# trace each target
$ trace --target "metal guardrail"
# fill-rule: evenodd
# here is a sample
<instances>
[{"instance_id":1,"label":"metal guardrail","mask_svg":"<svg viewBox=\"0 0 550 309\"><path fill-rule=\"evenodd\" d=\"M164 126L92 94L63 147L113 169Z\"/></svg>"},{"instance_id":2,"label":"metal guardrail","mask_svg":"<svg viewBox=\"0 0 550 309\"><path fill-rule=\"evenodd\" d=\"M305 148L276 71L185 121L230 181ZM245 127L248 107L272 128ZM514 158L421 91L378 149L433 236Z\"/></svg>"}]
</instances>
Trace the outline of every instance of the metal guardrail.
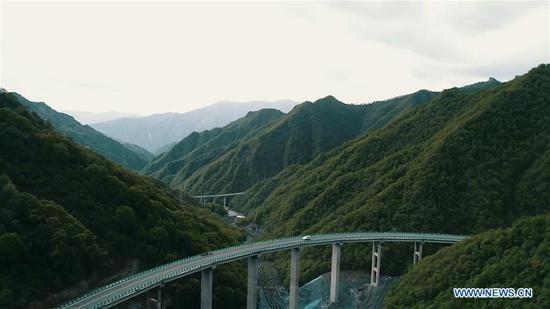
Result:
<instances>
[{"instance_id":1,"label":"metal guardrail","mask_svg":"<svg viewBox=\"0 0 550 309\"><path fill-rule=\"evenodd\" d=\"M262 253L286 250L302 246L316 246L329 244L337 242L413 242L444 243L451 244L463 240L464 236L445 234L406 233L388 232L369 232L367 233L347 233L312 235L310 240L304 240L299 236L260 241L225 248L213 251L208 256L198 255L189 257L152 268L129 276L94 290L70 301L58 307L59 309L76 308L98 308L114 305L166 282L172 281L218 264L226 263ZM83 303L86 299L91 299L102 293L106 293L110 290L114 290L124 284L134 281L140 282L149 275L150 279L138 285L132 285L115 295L111 296L100 297L95 301ZM173 268L175 269L159 276L158 274ZM181 267L186 264L190 265Z\"/></svg>"}]
</instances>

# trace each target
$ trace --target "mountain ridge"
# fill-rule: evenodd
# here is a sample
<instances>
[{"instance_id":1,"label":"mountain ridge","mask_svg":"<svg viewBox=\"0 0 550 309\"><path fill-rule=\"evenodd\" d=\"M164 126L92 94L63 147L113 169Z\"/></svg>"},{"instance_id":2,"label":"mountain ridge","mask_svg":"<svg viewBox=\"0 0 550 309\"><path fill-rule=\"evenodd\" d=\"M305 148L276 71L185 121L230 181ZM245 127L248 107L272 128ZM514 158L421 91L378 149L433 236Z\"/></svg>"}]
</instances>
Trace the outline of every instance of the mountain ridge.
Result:
<instances>
[{"instance_id":1,"label":"mountain ridge","mask_svg":"<svg viewBox=\"0 0 550 309\"><path fill-rule=\"evenodd\" d=\"M263 180L247 191L246 196L237 196L231 200L230 207L245 214L247 218L243 223L254 222L262 227L262 240L294 235L358 231L404 231L470 234L507 226L521 218L549 212L547 186L541 186L550 171L550 152L548 148L550 144L550 65L542 65L513 80L475 92L458 88L446 89L437 97L381 128L349 141L334 149L318 156L309 163L288 167L275 176ZM327 269L330 251L318 249L305 250L302 260L305 280ZM407 264L399 263L411 253L396 245L387 244L385 270L388 275L400 275ZM363 258L369 254L367 247L349 249L343 259L343 267L367 267ZM277 260L277 269L284 270L289 261ZM319 261L319 255L327 258Z\"/></svg>"},{"instance_id":2,"label":"mountain ridge","mask_svg":"<svg viewBox=\"0 0 550 309\"><path fill-rule=\"evenodd\" d=\"M211 213L198 207L194 200L184 194L179 200L175 194L159 182L132 172L77 144L67 137L57 132L52 125L21 105L14 94L1 93L0 99L0 232L0 307L12 308L34 306L50 307L82 292L81 282L88 289L100 285L107 278L114 280L122 275L119 271L127 265L137 263L136 271L187 256L234 244L242 240L243 234L225 224ZM223 297L228 291L235 297L221 299L232 306L241 307L245 297L240 283L238 271L222 268L217 278L227 286L223 289L215 288L216 297ZM182 292L193 297L188 305L197 306L198 295L192 296L198 285L186 280Z\"/></svg>"},{"instance_id":3,"label":"mountain ridge","mask_svg":"<svg viewBox=\"0 0 550 309\"><path fill-rule=\"evenodd\" d=\"M520 130L513 126L515 148L505 151L513 151L525 143L537 154L541 154L547 138L548 125L543 124L548 112L541 100L541 95L535 96L528 110L520 110L514 96L524 95L528 96L539 92L526 87L539 87L533 77L543 80L546 67L540 66L523 77L495 88L471 94L466 93L456 88L444 91L440 97L403 118L398 119L385 128L351 142L342 149L327 153L285 178L284 184L272 191L264 201L248 199L250 204L263 205L254 210L257 219L268 222L267 229L272 226L279 230L271 236L295 232L297 226L303 228L309 226L303 220L311 221L311 215L314 209L332 209L335 202L347 205L348 212L341 210L324 217L311 227L336 228L335 224L328 223L336 216L342 216L337 222L349 228L359 228L369 222L371 229L391 229L392 219L381 220L376 224L369 218L359 225L358 218L365 217L366 213L358 215L368 209L371 218L382 218L390 216L380 206L389 203L389 191L401 195L402 186L422 187L427 185L425 176L411 178L404 175L424 175L434 169L446 168L450 163L440 166L433 163L443 160L459 160L446 145L452 145L447 139L463 138L462 141L477 140L470 132L472 126L478 130L484 129L483 137L490 133L486 126L504 127L495 122L496 114L516 120L506 125L524 126L530 130L543 130L532 136L527 135L528 130ZM447 229L440 232L461 232L481 230L466 222L456 222L456 224L446 224ZM353 184L353 188L364 187L355 195L341 190L343 184L352 185L352 180L362 173L365 180ZM278 214L286 214L282 219L275 219L278 215L262 218L273 210L274 205L285 205L299 212L278 210ZM505 147L506 135L493 136L494 147ZM485 229L498 224L494 219L489 220L484 213ZM293 182L316 184L307 188L301 186L291 189ZM456 204L456 200L437 195L448 203ZM413 168L406 165L412 158L418 163ZM488 140L475 147L490 147ZM393 206L410 204L410 198ZM525 155L524 162L532 162L531 155ZM465 216L448 215L448 220ZM465 182L453 187L465 189ZM296 227L291 230L284 230L284 225ZM422 230L422 225L408 227ZM235 205L242 201L235 197ZM439 185L444 186L446 181L439 181ZM427 224L423 226L442 226L435 224ZM443 205L443 201L431 204ZM527 122L526 118L532 118L531 123ZM456 162L456 167L465 164ZM514 159L517 153L507 159ZM453 170L457 175L462 171ZM370 208L361 204L371 204ZM425 218L438 218L434 215ZM381 225L381 221L390 224ZM466 139L461 134L468 134ZM496 156L495 151L489 153ZM522 166L529 163L518 164Z\"/></svg>"},{"instance_id":4,"label":"mountain ridge","mask_svg":"<svg viewBox=\"0 0 550 309\"><path fill-rule=\"evenodd\" d=\"M313 102L307 101L296 106L286 114L261 130L240 141L238 145L230 150L219 154L216 159L191 170L184 168L177 172L177 155L173 156L173 161L155 159L156 165L164 164L171 167L173 178L159 175L151 165L143 171L147 174L158 177L172 186L177 187L192 193L217 192L233 192L245 190L263 179L273 176L287 166L307 163L315 157L339 145L364 133L390 122L398 116L439 95L435 92L424 90L378 103L368 104L346 104L329 95ZM163 169L157 165L156 169Z\"/></svg>"},{"instance_id":5,"label":"mountain ridge","mask_svg":"<svg viewBox=\"0 0 550 309\"><path fill-rule=\"evenodd\" d=\"M163 180L168 183L172 182L175 177L187 177L194 172L202 165L206 164L215 160L217 156L234 148L239 144L238 140L254 134L257 130L268 125L273 121L284 115L280 110L270 109L262 109L254 112L249 112L246 116L232 122L223 128L217 128L200 132L194 132L175 145L167 152L159 156L150 162L150 164L143 169L143 173Z\"/></svg>"},{"instance_id":6,"label":"mountain ridge","mask_svg":"<svg viewBox=\"0 0 550 309\"><path fill-rule=\"evenodd\" d=\"M91 124L95 129L107 135L122 141L138 145L146 149L150 152L156 153L166 145L174 142L178 142L194 131L200 131L226 125L232 121L244 116L247 112L257 110L264 108L274 108L284 111L288 110L297 103L289 100L280 100L278 101L262 101L240 102L223 101L185 113L168 113L156 114L145 117L137 118L125 118L107 122Z\"/></svg>"},{"instance_id":7,"label":"mountain ridge","mask_svg":"<svg viewBox=\"0 0 550 309\"><path fill-rule=\"evenodd\" d=\"M72 116L78 121L84 125L88 124L89 125L95 123L105 122L122 118L129 118L142 117L142 115L116 111L97 112L93 112L74 110L62 110L61 112Z\"/></svg>"},{"instance_id":8,"label":"mountain ridge","mask_svg":"<svg viewBox=\"0 0 550 309\"><path fill-rule=\"evenodd\" d=\"M90 126L81 124L71 116L67 114L59 112L53 109L44 102L33 102L28 100L18 93L13 93L15 98L23 105L32 111L38 114L38 116L52 123L53 126L62 133L68 136L78 143L95 151L100 154L117 163L134 170L141 170L147 163L146 156L143 152L137 153L119 142L97 131Z\"/></svg>"}]
</instances>

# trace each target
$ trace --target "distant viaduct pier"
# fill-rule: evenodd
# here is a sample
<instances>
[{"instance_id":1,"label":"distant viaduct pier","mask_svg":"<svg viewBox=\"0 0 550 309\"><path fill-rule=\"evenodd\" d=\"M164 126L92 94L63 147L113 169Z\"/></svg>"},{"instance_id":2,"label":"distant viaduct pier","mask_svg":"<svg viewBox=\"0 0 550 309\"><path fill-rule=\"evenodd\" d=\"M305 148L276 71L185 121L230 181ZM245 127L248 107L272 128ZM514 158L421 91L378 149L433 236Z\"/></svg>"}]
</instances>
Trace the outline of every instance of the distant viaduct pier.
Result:
<instances>
[{"instance_id":1,"label":"distant viaduct pier","mask_svg":"<svg viewBox=\"0 0 550 309\"><path fill-rule=\"evenodd\" d=\"M227 198L239 195L245 194L247 192L237 192L235 193L216 194L212 195L196 195L191 197L198 199L199 199L201 205L205 205L208 199L211 199L214 204L217 197L218 198L223 198L223 206L227 208Z\"/></svg>"},{"instance_id":2,"label":"distant viaduct pier","mask_svg":"<svg viewBox=\"0 0 550 309\"><path fill-rule=\"evenodd\" d=\"M162 308L162 287L167 283L195 273L201 272L201 309L212 309L213 269L218 265L234 261L246 259L248 264L247 297L247 309L256 309L258 298L258 258L260 254L289 250L291 251L289 299L289 309L298 309L299 301L300 251L302 247L327 245L332 246L330 301L334 303L338 302L338 292L341 252L343 243L372 243L373 247L372 254L371 285L378 287L381 269L382 249L384 243L397 242L414 243L413 261L415 265L421 260L423 245L427 243L452 244L464 240L464 236L441 234L378 232L368 232L366 233L352 233L312 235L306 239L299 237L294 237L255 242L222 249L203 254L182 259L135 274L102 287L58 307L59 308L108 308L125 301L152 289L157 289L157 309Z\"/></svg>"}]
</instances>

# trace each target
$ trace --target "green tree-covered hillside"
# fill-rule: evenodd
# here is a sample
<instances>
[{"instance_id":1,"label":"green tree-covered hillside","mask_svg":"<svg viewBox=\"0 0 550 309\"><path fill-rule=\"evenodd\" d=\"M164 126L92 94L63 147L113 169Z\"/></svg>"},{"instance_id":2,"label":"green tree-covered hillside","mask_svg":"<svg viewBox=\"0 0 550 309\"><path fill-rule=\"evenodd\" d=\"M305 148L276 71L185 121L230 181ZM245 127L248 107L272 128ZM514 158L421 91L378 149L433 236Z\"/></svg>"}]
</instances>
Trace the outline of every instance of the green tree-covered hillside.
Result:
<instances>
[{"instance_id":1,"label":"green tree-covered hillside","mask_svg":"<svg viewBox=\"0 0 550 309\"><path fill-rule=\"evenodd\" d=\"M518 218L544 213L550 210L550 191L547 184L550 169L550 65L541 65L528 73L496 87L479 91L473 91L455 88L443 91L440 96L397 119L381 129L373 131L318 157L308 164L287 168L274 177L268 178L249 190L247 195L235 198L232 202L233 207L247 212L247 219L258 222L264 230L263 238L324 232L367 231L390 231L441 232L468 235L509 225ZM410 258L410 248L388 245L384 269L385 274L397 274L404 270ZM303 267L305 281L328 269L328 252L304 252ZM367 267L368 245L354 249L346 249L343 258L344 267ZM281 259L281 270L287 261Z\"/></svg>"},{"instance_id":2,"label":"green tree-covered hillside","mask_svg":"<svg viewBox=\"0 0 550 309\"><path fill-rule=\"evenodd\" d=\"M405 275L396 287L391 289L385 301L385 308L550 308L550 302L550 224L550 214L523 219L509 228L492 230L469 238L462 242L439 251L433 255L427 257ZM528 287L533 289L533 299L455 299L453 292L454 287L502 288L511 287L515 289Z\"/></svg>"},{"instance_id":3,"label":"green tree-covered hillside","mask_svg":"<svg viewBox=\"0 0 550 309\"><path fill-rule=\"evenodd\" d=\"M182 257L237 243L242 239L242 234L224 224L210 213L195 206L190 202L179 203L173 194L162 184L129 171L78 145L55 131L52 126L19 104L14 94L1 93L0 101L0 308L11 308L43 305L47 307L82 293L104 282L104 278L110 277L112 281L126 269L138 270ZM232 305L239 306L242 300L238 282L230 278L239 278L230 272L217 277L235 291ZM56 297L45 298L58 292Z\"/></svg>"},{"instance_id":4,"label":"green tree-covered hillside","mask_svg":"<svg viewBox=\"0 0 550 309\"><path fill-rule=\"evenodd\" d=\"M135 148L139 146L131 145L127 146L99 132L87 125L82 125L71 116L54 110L44 103L40 102L32 102L17 93L13 93L14 98L28 109L38 114L38 116L52 124L55 129L71 138L77 143L92 150L121 165L134 170L141 170L153 156L146 151L147 150Z\"/></svg>"},{"instance_id":5,"label":"green tree-covered hillside","mask_svg":"<svg viewBox=\"0 0 550 309\"><path fill-rule=\"evenodd\" d=\"M550 66L542 65L527 74L492 89L471 93L458 89L445 90L439 97L385 127L324 155L305 165L272 180L271 189L264 193L265 198L252 199L248 196L254 218L262 223L270 236L298 234L304 231L393 230L470 233L507 225L520 216L537 214L550 209L544 198L548 195L538 184L540 174L549 167L544 164L550 143Z\"/></svg>"},{"instance_id":6,"label":"green tree-covered hillside","mask_svg":"<svg viewBox=\"0 0 550 309\"><path fill-rule=\"evenodd\" d=\"M434 98L438 93L423 90L415 93L376 103L361 105L344 104L331 96L312 102L306 102L297 106L287 114L263 121L263 126L250 127L248 118L257 118L258 115L251 114L223 128L192 134L146 168L145 173L157 177L175 187L194 193L212 193L244 191L258 182L275 175L288 166L307 163L318 155L330 150L366 132L383 126L404 113ZM209 135L217 136L231 135L230 144L223 147L203 146L198 153L185 151L184 149L194 149L197 141L207 140L210 146ZM243 132L238 135L232 134L236 131Z\"/></svg>"},{"instance_id":7,"label":"green tree-covered hillside","mask_svg":"<svg viewBox=\"0 0 550 309\"><path fill-rule=\"evenodd\" d=\"M169 151L155 158L148 166L144 168L143 173L152 176L175 186L194 173L200 168L213 162L224 154L238 147L240 141L254 135L263 128L284 115L282 112L274 109L263 109L255 112L250 112L244 117L232 122L228 125L222 128L217 128L200 132L194 132L175 145L171 147Z\"/></svg>"}]
</instances>

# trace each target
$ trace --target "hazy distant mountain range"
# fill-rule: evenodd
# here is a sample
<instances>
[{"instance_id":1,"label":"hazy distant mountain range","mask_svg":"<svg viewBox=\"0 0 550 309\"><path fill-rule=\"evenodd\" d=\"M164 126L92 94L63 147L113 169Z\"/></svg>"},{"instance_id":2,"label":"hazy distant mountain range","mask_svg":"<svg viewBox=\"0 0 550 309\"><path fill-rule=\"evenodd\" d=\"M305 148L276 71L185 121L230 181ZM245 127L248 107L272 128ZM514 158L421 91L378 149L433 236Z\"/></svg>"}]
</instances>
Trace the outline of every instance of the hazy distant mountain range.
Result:
<instances>
[{"instance_id":1,"label":"hazy distant mountain range","mask_svg":"<svg viewBox=\"0 0 550 309\"><path fill-rule=\"evenodd\" d=\"M210 192L224 192L243 191L261 180L275 175L287 166L309 162L315 157L361 134L385 125L403 112L426 102L436 96L436 92L422 90L415 93L379 103L356 105L343 103L331 96L312 102L305 102L298 105L286 114L267 109L252 113L222 128L191 134L177 144L167 153L154 159L142 172L158 178L175 187L181 187L191 193Z\"/></svg>"},{"instance_id":2,"label":"hazy distant mountain range","mask_svg":"<svg viewBox=\"0 0 550 309\"><path fill-rule=\"evenodd\" d=\"M123 144L99 132L87 125L83 125L77 121L70 115L56 111L43 102L33 102L16 93L12 93L15 99L29 110L36 113L41 118L49 122L54 126L56 130L71 138L77 143L90 149L121 165L134 170L139 170L144 167L151 158L152 154L147 154L147 151L135 145Z\"/></svg>"},{"instance_id":3,"label":"hazy distant mountain range","mask_svg":"<svg viewBox=\"0 0 550 309\"><path fill-rule=\"evenodd\" d=\"M253 111L265 108L272 108L287 112L299 102L287 100L280 100L278 101L270 101L233 102L227 101L217 103L185 113L166 113L137 118L123 118L105 122L90 125L102 133L124 142L138 145L146 149L151 152L157 153L161 152L164 146L171 143L178 142L192 132L210 129L227 125L228 123L246 115L249 111Z\"/></svg>"},{"instance_id":4,"label":"hazy distant mountain range","mask_svg":"<svg viewBox=\"0 0 550 309\"><path fill-rule=\"evenodd\" d=\"M88 124L104 122L122 118L130 118L143 117L143 115L121 112L114 111L100 112L98 113L82 111L67 110L65 111L61 111L72 116L78 121L82 124Z\"/></svg>"},{"instance_id":5,"label":"hazy distant mountain range","mask_svg":"<svg viewBox=\"0 0 550 309\"><path fill-rule=\"evenodd\" d=\"M331 96L326 97L313 102L305 102L295 106L291 111L285 114L272 109L264 109L257 112L250 112L246 116L220 128L190 134L162 155L155 158L141 171L145 174L155 177L173 186L194 194L244 191L265 179L274 176L287 167L309 162L319 155L362 135L385 126L409 111L413 110L437 97L441 93L425 90L369 104L346 104ZM469 93L496 86L500 84L496 79L485 81L462 87L461 91Z\"/></svg>"}]
</instances>

